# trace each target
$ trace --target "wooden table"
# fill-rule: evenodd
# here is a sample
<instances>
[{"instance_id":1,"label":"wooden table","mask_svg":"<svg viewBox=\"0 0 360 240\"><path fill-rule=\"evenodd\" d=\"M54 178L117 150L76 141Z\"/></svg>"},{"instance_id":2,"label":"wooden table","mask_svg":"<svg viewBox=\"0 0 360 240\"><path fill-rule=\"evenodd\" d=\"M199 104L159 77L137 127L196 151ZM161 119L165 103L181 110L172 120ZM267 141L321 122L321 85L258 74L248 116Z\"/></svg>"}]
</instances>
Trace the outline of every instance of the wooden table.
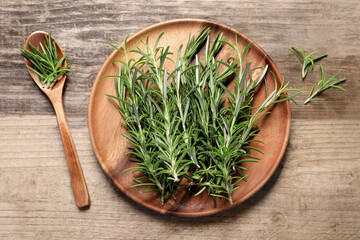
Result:
<instances>
[{"instance_id":1,"label":"wooden table","mask_svg":"<svg viewBox=\"0 0 360 240\"><path fill-rule=\"evenodd\" d=\"M37 1L16 0L0 2L0 239L242 239L360 239L360 83L359 79L360 53L360 4L358 0L338 1L334 0L318 1L289 0L244 2L240 1L129 1ZM100 167L93 152L88 133L87 122L88 101L92 84L101 65L113 49L103 42L115 40L119 41L145 27L166 20L187 17L208 19L234 27L258 43L272 58L291 87L302 89L307 93L320 77L319 65L302 82L299 62L287 49L291 46L296 45L308 51L319 50L330 55L322 60L327 76L337 73L348 79L343 85L349 92L344 93L332 88L321 95L325 100L304 106L305 94L298 97L298 105L291 104L292 118L290 142L280 166L267 184L249 200L232 210L204 218L190 219L161 215L139 206L114 189ZM91 209L79 211L74 202L65 156L54 112L50 103L30 78L18 51L29 34L36 30L51 31L62 47L74 60L72 65L73 73L68 78L64 96L65 109L87 182L92 201Z\"/></svg>"}]
</instances>

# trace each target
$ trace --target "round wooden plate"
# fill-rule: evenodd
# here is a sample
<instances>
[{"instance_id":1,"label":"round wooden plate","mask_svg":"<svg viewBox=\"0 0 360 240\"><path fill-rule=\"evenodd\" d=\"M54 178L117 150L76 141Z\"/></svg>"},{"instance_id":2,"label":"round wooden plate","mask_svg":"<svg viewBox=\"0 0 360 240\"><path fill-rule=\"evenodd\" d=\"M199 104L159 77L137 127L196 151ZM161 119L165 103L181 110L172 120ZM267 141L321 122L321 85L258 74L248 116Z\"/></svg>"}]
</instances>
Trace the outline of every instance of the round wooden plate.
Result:
<instances>
[{"instance_id":1,"label":"round wooden plate","mask_svg":"<svg viewBox=\"0 0 360 240\"><path fill-rule=\"evenodd\" d=\"M115 95L114 78L102 78L108 75L117 75L119 66L112 60L124 58L119 52L114 50L104 63L97 76L93 85L89 103L88 122L92 145L98 160L105 173L118 188L129 197L138 203L148 208L161 213L187 217L195 217L209 215L234 207L249 198L267 182L281 161L287 145L290 129L290 106L288 101L277 104L271 108L271 114L259 121L260 134L257 138L265 144L256 143L252 144L262 150L265 154L252 153L262 158L259 163L247 163L243 165L247 168L247 182L240 182L241 187L235 191L232 196L234 204L230 205L226 199L217 199L217 206L215 207L212 198L205 193L193 198L194 193L183 189L179 190L175 200L170 198L163 206L159 197L155 192L143 193L144 187L130 188L134 183L133 179L135 174L130 171L122 173L125 169L135 165L126 153L128 144L126 138L121 135L125 130L121 124L122 119L118 111L105 94ZM205 20L191 19L181 19L168 21L151 26L135 34L128 39L128 47L131 48L139 39L149 37L149 41L152 45L161 32L165 32L158 46L170 46L170 51L175 52L181 44L186 44L189 34L196 35L205 27L211 27L211 40L215 37L218 32L222 32L228 41L234 43L236 34L240 48L245 47L251 40L236 30L221 24ZM266 52L254 43L245 58L252 63L252 67L269 65L269 69L274 73L278 80L278 86L282 78L277 68ZM257 89L253 105L258 107L265 98L265 88L263 85ZM233 52L223 47L217 58L227 59ZM267 79L270 92L274 88L274 79L268 70ZM260 71L254 73L254 77L260 74ZM234 84L230 81L229 88Z\"/></svg>"}]
</instances>

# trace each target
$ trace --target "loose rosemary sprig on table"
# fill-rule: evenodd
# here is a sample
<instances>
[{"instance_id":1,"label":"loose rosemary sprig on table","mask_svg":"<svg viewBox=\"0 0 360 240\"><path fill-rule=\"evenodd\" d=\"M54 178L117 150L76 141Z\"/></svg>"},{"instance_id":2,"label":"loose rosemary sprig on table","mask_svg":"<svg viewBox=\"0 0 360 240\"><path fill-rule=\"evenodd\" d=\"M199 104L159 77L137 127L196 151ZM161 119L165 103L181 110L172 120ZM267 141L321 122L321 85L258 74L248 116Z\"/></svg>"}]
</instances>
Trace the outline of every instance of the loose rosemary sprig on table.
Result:
<instances>
[{"instance_id":1,"label":"loose rosemary sprig on table","mask_svg":"<svg viewBox=\"0 0 360 240\"><path fill-rule=\"evenodd\" d=\"M306 54L305 52L298 47L295 46L290 49L287 49L290 51L297 57L302 64L302 78L305 79L310 68L311 65L311 70L314 70L314 62L323 58L327 56L327 54L324 54L314 58L312 58L312 55L316 53L321 53L318 51L314 51L307 55Z\"/></svg>"},{"instance_id":2,"label":"loose rosemary sprig on table","mask_svg":"<svg viewBox=\"0 0 360 240\"><path fill-rule=\"evenodd\" d=\"M308 97L304 103L305 104L306 104L311 101L318 100L324 100L321 98L315 98L315 96L329 88L337 88L345 92L347 91L343 88L337 85L345 81L347 79L345 78L338 79L336 78L339 74L337 73L335 74L328 79L326 80L323 66L320 64L321 71L322 77L320 81L317 83L318 87L314 92L315 84L312 88L308 96Z\"/></svg>"},{"instance_id":3,"label":"loose rosemary sprig on table","mask_svg":"<svg viewBox=\"0 0 360 240\"><path fill-rule=\"evenodd\" d=\"M31 49L31 51L21 47L20 51L21 55L31 63L33 67L26 66L37 74L42 85L50 88L54 86L60 76L68 72L72 72L68 67L72 60L65 66L63 66L66 59L68 55L66 53L59 61L59 58L55 41L52 40L50 32L48 37L45 41L44 46L41 42L38 49L29 42L28 43Z\"/></svg>"},{"instance_id":4,"label":"loose rosemary sprig on table","mask_svg":"<svg viewBox=\"0 0 360 240\"><path fill-rule=\"evenodd\" d=\"M243 163L260 160L250 154L250 150L261 151L249 145L258 132L256 122L263 116L270 105L291 99L296 95L288 96L282 93L299 90L287 89L283 83L268 95L262 105L255 111L251 104L254 97L254 90L263 80L267 72L267 66L263 69L258 79L252 80L252 73L260 68L251 68L251 63L245 64L245 55L251 44L239 51L238 43L232 45L223 38L222 34L218 34L210 47L209 29L205 28L197 37L190 36L187 44L182 52L183 46L178 49L175 61L170 56L169 47L158 47L161 34L152 47L147 40L139 42L143 47L136 47L129 51L126 46L126 40L118 49L125 57L125 61L120 61L119 75L114 76L116 96L109 96L119 110L125 121L124 126L129 130L125 135L132 145L130 148L137 165L130 170L141 172L145 175L133 180L137 183L132 187L151 186L147 191L157 191L163 202L169 197L174 197L178 186L198 187L197 195L207 190L209 195L213 197L216 204L216 197L226 198L232 203L231 194L239 187L238 182L245 179ZM237 56L226 61L214 59L224 44L234 50ZM235 88L233 93L226 85L226 81L235 76ZM197 53L205 42L205 59L201 60ZM172 61L175 65L175 70L170 72L164 67ZM137 53L141 57L137 60L128 57L129 52ZM273 75L276 85L278 79ZM225 108L225 102L230 106Z\"/></svg>"}]
</instances>

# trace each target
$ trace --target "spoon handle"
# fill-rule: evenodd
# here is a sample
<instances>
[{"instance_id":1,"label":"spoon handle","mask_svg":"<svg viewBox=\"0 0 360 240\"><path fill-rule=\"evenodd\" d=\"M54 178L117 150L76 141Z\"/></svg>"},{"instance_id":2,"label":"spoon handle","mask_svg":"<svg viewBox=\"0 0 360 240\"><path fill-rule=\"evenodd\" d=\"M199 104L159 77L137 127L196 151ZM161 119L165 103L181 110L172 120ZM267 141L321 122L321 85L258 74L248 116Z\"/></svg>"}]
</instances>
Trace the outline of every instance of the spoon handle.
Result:
<instances>
[{"instance_id":1,"label":"spoon handle","mask_svg":"<svg viewBox=\"0 0 360 240\"><path fill-rule=\"evenodd\" d=\"M85 180L79 160L73 139L66 119L62 101L62 100L52 102L56 113L59 128L62 139L64 149L67 160L72 186L75 200L78 207L81 208L88 207L90 204L90 198Z\"/></svg>"}]
</instances>

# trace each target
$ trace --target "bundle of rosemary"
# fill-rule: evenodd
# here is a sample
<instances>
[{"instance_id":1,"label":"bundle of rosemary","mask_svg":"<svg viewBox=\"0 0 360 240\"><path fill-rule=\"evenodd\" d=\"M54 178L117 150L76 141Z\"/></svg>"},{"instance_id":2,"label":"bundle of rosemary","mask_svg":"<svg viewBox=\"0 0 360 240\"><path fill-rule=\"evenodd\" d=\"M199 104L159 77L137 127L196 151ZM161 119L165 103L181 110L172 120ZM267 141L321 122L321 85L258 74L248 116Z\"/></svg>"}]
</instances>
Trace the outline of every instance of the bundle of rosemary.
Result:
<instances>
[{"instance_id":1,"label":"bundle of rosemary","mask_svg":"<svg viewBox=\"0 0 360 240\"><path fill-rule=\"evenodd\" d=\"M245 178L243 162L258 162L258 158L251 155L249 150L261 151L249 145L259 130L256 125L257 120L266 114L265 110L272 104L288 100L299 94L298 90L288 89L284 82L266 97L262 105L254 111L251 105L254 98L254 90L262 81L268 69L266 65L258 79L252 79L252 72L260 68L252 68L251 63L245 64L245 56L251 44L240 51L236 40L235 46L225 40L219 32L210 48L210 29L206 28L196 37L191 35L183 52L183 45L178 49L176 58L172 59L168 48L158 46L162 33L158 38L154 46L150 46L148 39L140 42L143 46L128 50L125 42L118 47L110 44L123 54L125 61L120 61L119 75L115 75L116 96L108 95L117 107L125 121L124 125L128 131L124 136L131 142L131 152L137 165L129 170L142 171L143 175L133 180L137 183L132 187L151 186L146 192L155 191L160 195L163 203L169 197L174 197L178 187L184 185L197 187L197 195L205 191L216 201L216 197L225 198L232 202L231 194L239 187L238 183ZM227 45L238 56L224 61L214 59L223 45ZM164 66L165 61L173 61L176 70L169 72ZM235 79L235 89L233 93L227 88L226 82L231 79ZM205 44L205 59L200 62L197 52ZM142 56L137 60L128 57L130 51ZM282 94L291 91L298 92L291 96Z\"/></svg>"}]
</instances>

